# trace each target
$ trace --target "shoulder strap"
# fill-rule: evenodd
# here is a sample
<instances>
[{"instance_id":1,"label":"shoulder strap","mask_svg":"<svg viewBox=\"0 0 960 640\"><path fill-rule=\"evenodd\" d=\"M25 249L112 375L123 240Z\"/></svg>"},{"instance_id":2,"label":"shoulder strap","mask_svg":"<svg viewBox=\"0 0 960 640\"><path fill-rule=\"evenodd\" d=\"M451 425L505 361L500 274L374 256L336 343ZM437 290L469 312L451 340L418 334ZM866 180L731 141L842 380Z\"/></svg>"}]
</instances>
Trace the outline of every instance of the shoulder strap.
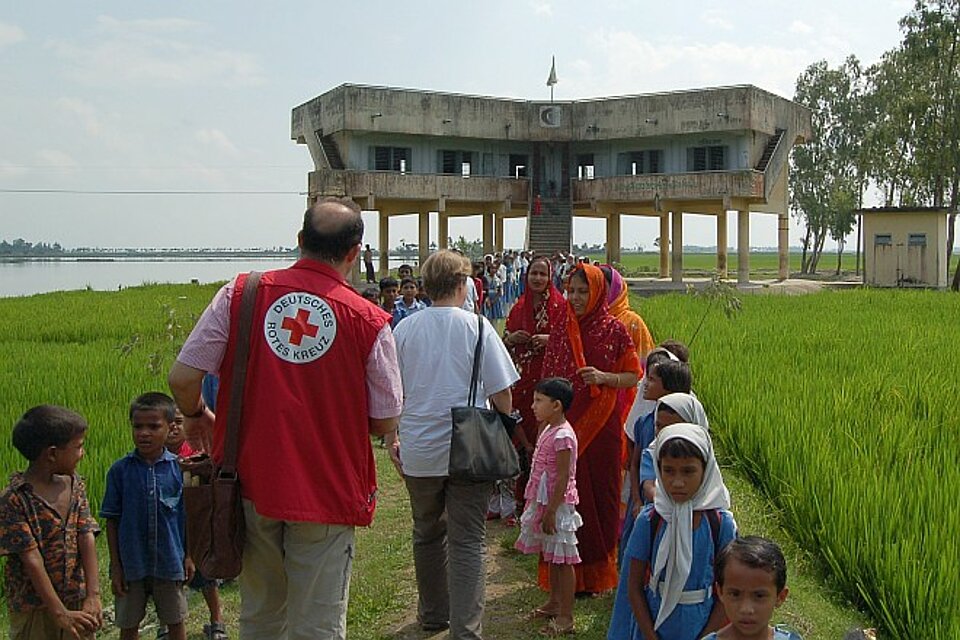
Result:
<instances>
[{"instance_id":1,"label":"shoulder strap","mask_svg":"<svg viewBox=\"0 0 960 640\"><path fill-rule=\"evenodd\" d=\"M471 380L468 398L468 406L474 406L476 401L477 390L479 374L479 370L483 347L484 324L482 315L477 314L478 322L478 335L477 342L475 347Z\"/></svg>"},{"instance_id":2,"label":"shoulder strap","mask_svg":"<svg viewBox=\"0 0 960 640\"><path fill-rule=\"evenodd\" d=\"M721 516L718 509L712 509L705 512L704 513L707 519L711 532L715 560L720 551L720 540Z\"/></svg>"},{"instance_id":3,"label":"shoulder strap","mask_svg":"<svg viewBox=\"0 0 960 640\"><path fill-rule=\"evenodd\" d=\"M254 306L260 276L259 272L251 271L245 281L240 304L240 312L232 381L230 404L227 419L224 454L220 470L220 474L235 474L238 451L239 428L242 415L242 405L250 346L250 336Z\"/></svg>"}]
</instances>

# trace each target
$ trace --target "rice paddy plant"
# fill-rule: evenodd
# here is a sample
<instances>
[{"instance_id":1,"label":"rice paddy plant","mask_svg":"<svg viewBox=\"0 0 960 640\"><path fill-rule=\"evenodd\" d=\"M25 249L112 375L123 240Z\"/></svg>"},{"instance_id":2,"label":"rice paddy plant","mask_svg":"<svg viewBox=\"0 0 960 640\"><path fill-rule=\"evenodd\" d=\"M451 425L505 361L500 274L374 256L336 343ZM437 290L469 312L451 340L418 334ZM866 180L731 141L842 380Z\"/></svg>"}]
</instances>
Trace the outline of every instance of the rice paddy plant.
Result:
<instances>
[{"instance_id":1,"label":"rice paddy plant","mask_svg":"<svg viewBox=\"0 0 960 640\"><path fill-rule=\"evenodd\" d=\"M695 389L705 404L720 451L747 474L775 503L785 524L800 544L821 558L847 594L863 604L893 638L960 637L958 601L960 550L954 539L960 523L960 506L951 493L960 481L957 459L960 448L960 402L954 377L960 369L960 346L956 339L956 319L960 317L960 297L938 292L870 290L798 296L745 296L742 313L732 322L712 313L691 354ZM689 340L701 315L702 304L683 295L644 299L638 307L656 337Z\"/></svg>"}]
</instances>

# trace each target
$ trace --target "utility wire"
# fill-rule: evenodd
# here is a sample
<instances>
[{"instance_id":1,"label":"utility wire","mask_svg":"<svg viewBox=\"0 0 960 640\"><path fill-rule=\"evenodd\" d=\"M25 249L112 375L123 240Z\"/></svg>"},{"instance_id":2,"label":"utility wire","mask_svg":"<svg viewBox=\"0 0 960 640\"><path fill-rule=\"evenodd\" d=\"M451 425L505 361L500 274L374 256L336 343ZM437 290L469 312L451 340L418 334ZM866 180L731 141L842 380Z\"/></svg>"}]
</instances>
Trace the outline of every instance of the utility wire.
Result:
<instances>
[{"instance_id":1,"label":"utility wire","mask_svg":"<svg viewBox=\"0 0 960 640\"><path fill-rule=\"evenodd\" d=\"M295 191L283 191L251 190L246 191L232 190L91 190L69 189L16 189L0 188L0 193L19 194L59 194L82 195L296 195L300 196L307 195L307 192Z\"/></svg>"}]
</instances>

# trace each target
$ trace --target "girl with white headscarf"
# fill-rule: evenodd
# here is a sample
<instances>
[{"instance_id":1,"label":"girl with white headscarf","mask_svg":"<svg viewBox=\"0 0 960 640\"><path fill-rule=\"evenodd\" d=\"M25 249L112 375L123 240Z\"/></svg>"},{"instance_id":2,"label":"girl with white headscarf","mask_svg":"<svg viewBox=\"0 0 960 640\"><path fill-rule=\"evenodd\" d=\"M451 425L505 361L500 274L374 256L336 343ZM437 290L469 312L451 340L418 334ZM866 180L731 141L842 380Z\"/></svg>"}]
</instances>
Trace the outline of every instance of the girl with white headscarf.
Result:
<instances>
[{"instance_id":1,"label":"girl with white headscarf","mask_svg":"<svg viewBox=\"0 0 960 640\"><path fill-rule=\"evenodd\" d=\"M638 517L625 554L630 563L629 596L637 626L632 638L647 640L695 640L705 634L720 628L723 617L722 606L712 595L714 555L736 536L736 524L729 510L730 502L729 492L723 483L708 431L698 424L680 423L662 428L652 446L656 467L657 482L654 504L646 506Z\"/></svg>"}]
</instances>

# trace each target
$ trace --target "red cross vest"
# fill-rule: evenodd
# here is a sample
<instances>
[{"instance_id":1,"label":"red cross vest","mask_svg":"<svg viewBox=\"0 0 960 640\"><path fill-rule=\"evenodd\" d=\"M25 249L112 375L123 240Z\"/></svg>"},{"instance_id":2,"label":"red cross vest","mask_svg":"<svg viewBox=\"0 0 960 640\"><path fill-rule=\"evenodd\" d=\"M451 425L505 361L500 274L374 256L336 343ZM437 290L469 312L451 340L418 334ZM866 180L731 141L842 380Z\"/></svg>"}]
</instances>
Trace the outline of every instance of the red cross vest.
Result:
<instances>
[{"instance_id":1,"label":"red cross vest","mask_svg":"<svg viewBox=\"0 0 960 640\"><path fill-rule=\"evenodd\" d=\"M262 273L255 303L239 440L238 471L244 497L252 501L260 515L281 520L364 526L372 521L376 496L376 472L370 441L365 365L376 338L391 316L359 296L334 269L316 260L302 259L289 268ZM221 365L214 441L214 459L221 459L230 397L235 345L230 339ZM238 333L240 299L247 274L240 274L231 299L230 322L231 339Z\"/></svg>"}]
</instances>

